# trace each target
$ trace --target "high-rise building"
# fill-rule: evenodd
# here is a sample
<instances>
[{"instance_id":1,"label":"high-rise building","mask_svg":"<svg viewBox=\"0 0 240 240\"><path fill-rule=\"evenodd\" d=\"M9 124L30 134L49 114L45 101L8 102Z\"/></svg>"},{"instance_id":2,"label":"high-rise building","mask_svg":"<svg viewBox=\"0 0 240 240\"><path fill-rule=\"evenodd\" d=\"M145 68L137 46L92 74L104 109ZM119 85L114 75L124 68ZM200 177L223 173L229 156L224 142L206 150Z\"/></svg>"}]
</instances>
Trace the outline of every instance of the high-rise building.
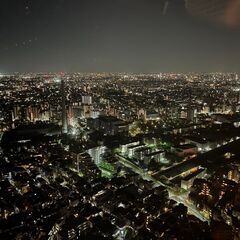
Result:
<instances>
[{"instance_id":1,"label":"high-rise building","mask_svg":"<svg viewBox=\"0 0 240 240\"><path fill-rule=\"evenodd\" d=\"M12 118L13 122L14 120L19 118L21 108L18 106L14 106L12 112Z\"/></svg>"},{"instance_id":2,"label":"high-rise building","mask_svg":"<svg viewBox=\"0 0 240 240\"><path fill-rule=\"evenodd\" d=\"M31 122L34 122L40 119L40 112L38 107L36 106L28 106L27 110L28 118Z\"/></svg>"},{"instance_id":3,"label":"high-rise building","mask_svg":"<svg viewBox=\"0 0 240 240\"><path fill-rule=\"evenodd\" d=\"M62 104L62 133L65 134L68 132L67 118L66 105L66 99L65 88L65 84L63 79L61 79L61 88Z\"/></svg>"},{"instance_id":4,"label":"high-rise building","mask_svg":"<svg viewBox=\"0 0 240 240\"><path fill-rule=\"evenodd\" d=\"M82 96L82 104L85 105L92 105L92 97L90 96Z\"/></svg>"},{"instance_id":5,"label":"high-rise building","mask_svg":"<svg viewBox=\"0 0 240 240\"><path fill-rule=\"evenodd\" d=\"M194 120L196 117L197 113L197 109L196 109L193 107L189 107L187 111L187 119L190 121L194 121Z\"/></svg>"}]
</instances>

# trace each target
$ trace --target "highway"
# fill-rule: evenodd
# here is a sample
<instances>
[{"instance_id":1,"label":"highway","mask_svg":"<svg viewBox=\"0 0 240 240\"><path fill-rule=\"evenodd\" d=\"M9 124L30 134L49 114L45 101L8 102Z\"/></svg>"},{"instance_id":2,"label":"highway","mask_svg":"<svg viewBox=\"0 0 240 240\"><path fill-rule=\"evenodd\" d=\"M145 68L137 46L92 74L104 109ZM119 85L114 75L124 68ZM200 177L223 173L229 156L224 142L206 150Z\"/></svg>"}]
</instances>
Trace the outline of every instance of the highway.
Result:
<instances>
[{"instance_id":1,"label":"highway","mask_svg":"<svg viewBox=\"0 0 240 240\"><path fill-rule=\"evenodd\" d=\"M156 179L150 175L144 170L135 164L125 157L119 154L115 154L118 158L120 163L126 167L131 169L133 171L138 174L145 180L154 182L156 187L159 186L163 186L168 189L169 194L169 198L177 202L182 204L188 208L188 212L196 217L202 221L206 221L209 222L209 219L208 219L200 213L198 209L188 200L186 193L182 195L182 190L178 187L174 187L174 188L168 184L163 182Z\"/></svg>"}]
</instances>

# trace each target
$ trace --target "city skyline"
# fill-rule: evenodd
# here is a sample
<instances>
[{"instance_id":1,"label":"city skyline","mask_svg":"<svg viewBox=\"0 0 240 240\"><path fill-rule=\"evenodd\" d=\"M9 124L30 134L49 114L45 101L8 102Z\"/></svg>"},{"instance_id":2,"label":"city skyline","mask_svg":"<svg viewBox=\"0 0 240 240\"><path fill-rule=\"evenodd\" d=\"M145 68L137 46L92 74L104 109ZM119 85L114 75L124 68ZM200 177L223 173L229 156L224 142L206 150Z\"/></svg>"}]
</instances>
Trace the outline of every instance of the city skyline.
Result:
<instances>
[{"instance_id":1,"label":"city skyline","mask_svg":"<svg viewBox=\"0 0 240 240\"><path fill-rule=\"evenodd\" d=\"M240 158L240 84L238 75L217 73L207 74L83 74L26 74L0 76L0 201L0 239L53 239L160 240L162 235L166 239L232 240L239 240Z\"/></svg>"},{"instance_id":2,"label":"city skyline","mask_svg":"<svg viewBox=\"0 0 240 240\"><path fill-rule=\"evenodd\" d=\"M211 240L240 240L240 57L240 0L20 0L2 0L0 11L0 231L0 239L9 240L62 240Z\"/></svg>"}]
</instances>

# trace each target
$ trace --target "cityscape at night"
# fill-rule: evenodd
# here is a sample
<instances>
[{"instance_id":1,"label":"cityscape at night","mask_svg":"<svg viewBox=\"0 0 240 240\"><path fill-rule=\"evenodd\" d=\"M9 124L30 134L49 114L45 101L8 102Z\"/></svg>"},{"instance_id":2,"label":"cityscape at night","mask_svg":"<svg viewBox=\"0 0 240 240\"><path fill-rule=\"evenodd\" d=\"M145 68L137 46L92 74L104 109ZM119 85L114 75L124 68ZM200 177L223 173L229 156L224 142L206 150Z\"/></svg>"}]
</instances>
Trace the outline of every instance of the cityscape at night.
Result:
<instances>
[{"instance_id":1,"label":"cityscape at night","mask_svg":"<svg viewBox=\"0 0 240 240\"><path fill-rule=\"evenodd\" d=\"M74 239L147 240L240 240L240 44L240 5L238 0L101 0L51 0L3 0L0 12L0 55L0 240L57 240Z\"/></svg>"}]
</instances>

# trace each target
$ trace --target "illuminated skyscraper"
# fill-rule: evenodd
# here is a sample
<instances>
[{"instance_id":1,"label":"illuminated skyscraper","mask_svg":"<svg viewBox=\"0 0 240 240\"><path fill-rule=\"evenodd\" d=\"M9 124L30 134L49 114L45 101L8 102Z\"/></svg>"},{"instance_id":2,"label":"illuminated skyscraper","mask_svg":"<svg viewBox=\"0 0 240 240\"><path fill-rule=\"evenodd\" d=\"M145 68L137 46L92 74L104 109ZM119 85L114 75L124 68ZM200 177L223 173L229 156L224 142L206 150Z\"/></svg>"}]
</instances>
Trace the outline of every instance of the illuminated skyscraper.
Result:
<instances>
[{"instance_id":1,"label":"illuminated skyscraper","mask_svg":"<svg viewBox=\"0 0 240 240\"><path fill-rule=\"evenodd\" d=\"M65 88L65 84L63 79L61 79L61 88L62 104L62 133L65 134L68 132L67 120L66 105L66 99Z\"/></svg>"}]
</instances>

